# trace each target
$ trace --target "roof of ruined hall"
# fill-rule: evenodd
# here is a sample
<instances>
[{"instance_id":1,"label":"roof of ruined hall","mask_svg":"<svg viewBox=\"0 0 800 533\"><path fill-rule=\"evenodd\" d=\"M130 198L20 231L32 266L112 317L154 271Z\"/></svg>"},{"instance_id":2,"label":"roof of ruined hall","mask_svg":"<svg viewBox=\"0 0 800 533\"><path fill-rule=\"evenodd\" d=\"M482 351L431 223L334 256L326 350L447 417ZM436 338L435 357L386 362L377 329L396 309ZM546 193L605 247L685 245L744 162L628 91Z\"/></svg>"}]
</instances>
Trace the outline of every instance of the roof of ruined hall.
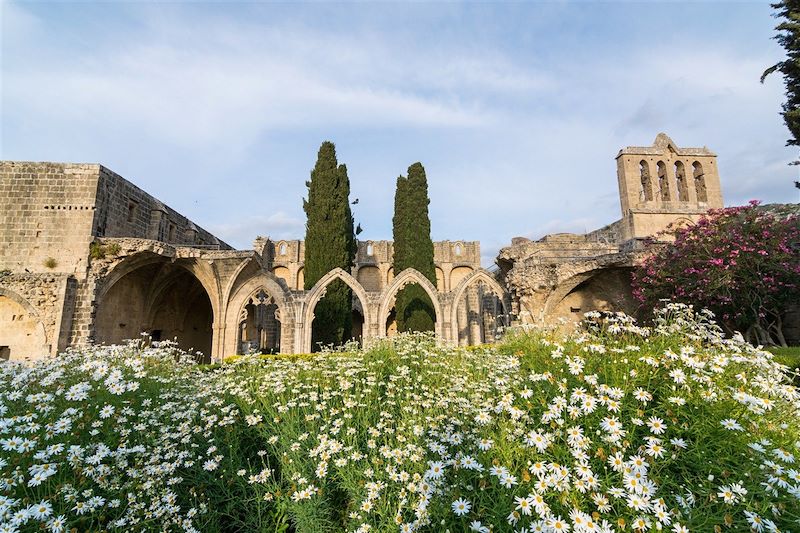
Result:
<instances>
[{"instance_id":1,"label":"roof of ruined hall","mask_svg":"<svg viewBox=\"0 0 800 533\"><path fill-rule=\"evenodd\" d=\"M669 136L662 132L657 135L652 146L646 147L635 147L633 146L624 148L619 151L617 158L625 154L644 155L661 155L666 153L671 150L678 156L717 156L706 147L679 148Z\"/></svg>"}]
</instances>

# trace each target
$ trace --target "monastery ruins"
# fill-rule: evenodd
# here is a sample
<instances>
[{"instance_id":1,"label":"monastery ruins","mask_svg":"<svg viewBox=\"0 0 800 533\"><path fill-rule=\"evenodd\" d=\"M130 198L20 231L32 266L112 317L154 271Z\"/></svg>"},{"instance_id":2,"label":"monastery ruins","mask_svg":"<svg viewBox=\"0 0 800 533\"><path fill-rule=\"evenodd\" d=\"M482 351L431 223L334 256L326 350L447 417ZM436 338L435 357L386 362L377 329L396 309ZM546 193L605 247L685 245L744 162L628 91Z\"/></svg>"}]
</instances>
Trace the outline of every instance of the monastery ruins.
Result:
<instances>
[{"instance_id":1,"label":"monastery ruins","mask_svg":"<svg viewBox=\"0 0 800 533\"><path fill-rule=\"evenodd\" d=\"M182 348L201 352L206 361L249 351L310 353L314 310L329 283L339 278L353 289L353 338L367 343L394 334L394 296L405 284L418 283L430 297L436 313L436 334L446 342L464 345L491 342L501 327L512 324L553 324L578 321L590 309L635 312L629 273L643 257L643 240L674 223L696 221L706 210L723 206L715 154L705 148L679 148L668 136L659 133L652 146L622 148L616 158L622 219L588 234L554 234L535 241L516 237L497 257L498 269L488 270L480 266L480 243L473 241L435 242L436 285L414 270L392 271L392 241L360 241L355 264L349 273L339 269L329 272L311 290L303 290L304 242L257 237L251 250L237 250L100 164L0 162L0 359L20 359L54 355L70 346L120 342L147 333L155 340L175 339Z\"/></svg>"}]
</instances>

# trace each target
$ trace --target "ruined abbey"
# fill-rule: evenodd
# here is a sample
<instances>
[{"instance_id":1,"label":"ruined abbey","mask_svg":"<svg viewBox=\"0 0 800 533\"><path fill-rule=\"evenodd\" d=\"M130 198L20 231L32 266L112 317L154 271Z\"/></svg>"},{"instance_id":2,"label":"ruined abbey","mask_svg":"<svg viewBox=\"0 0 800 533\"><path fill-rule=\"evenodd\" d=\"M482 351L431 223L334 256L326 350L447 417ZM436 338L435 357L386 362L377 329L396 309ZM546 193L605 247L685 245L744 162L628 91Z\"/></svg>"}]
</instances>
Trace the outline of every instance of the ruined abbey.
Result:
<instances>
[{"instance_id":1,"label":"ruined abbey","mask_svg":"<svg viewBox=\"0 0 800 533\"><path fill-rule=\"evenodd\" d=\"M310 290L303 290L304 242L256 237L251 250L237 250L100 164L0 162L0 359L20 359L54 355L68 347L94 343L117 343L146 333L156 340L176 340L181 347L200 352L206 361L249 351L310 352L315 307L331 281L341 279L353 289L353 338L367 343L394 334L393 304L399 288L417 282L429 294L436 313L436 334L444 341L460 345L491 342L503 326L522 323L551 324L576 321L591 309L634 311L629 273L643 257L642 241L674 222L697 220L708 208L723 207L715 155L706 148L679 148L667 135L659 134L652 146L623 148L616 157L622 219L588 234L554 234L535 241L517 238L500 251L495 270L481 268L479 242L454 240L435 243L436 285L414 270L393 272L391 241L361 241L352 271L332 270Z\"/></svg>"}]
</instances>

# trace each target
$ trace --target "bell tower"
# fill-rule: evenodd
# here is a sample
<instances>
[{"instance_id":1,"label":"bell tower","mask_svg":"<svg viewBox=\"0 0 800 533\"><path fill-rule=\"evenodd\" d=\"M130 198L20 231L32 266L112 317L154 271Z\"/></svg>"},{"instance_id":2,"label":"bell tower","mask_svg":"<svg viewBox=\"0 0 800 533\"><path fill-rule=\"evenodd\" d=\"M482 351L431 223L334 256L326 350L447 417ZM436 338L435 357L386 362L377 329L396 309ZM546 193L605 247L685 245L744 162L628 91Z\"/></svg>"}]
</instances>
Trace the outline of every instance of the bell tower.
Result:
<instances>
[{"instance_id":1,"label":"bell tower","mask_svg":"<svg viewBox=\"0 0 800 533\"><path fill-rule=\"evenodd\" d=\"M717 167L716 155L707 148L680 148L665 133L659 133L651 147L627 147L621 150L616 157L620 199L622 214L622 240L654 236L672 223L682 221L696 221L709 209L723 207L720 183Z\"/></svg>"}]
</instances>

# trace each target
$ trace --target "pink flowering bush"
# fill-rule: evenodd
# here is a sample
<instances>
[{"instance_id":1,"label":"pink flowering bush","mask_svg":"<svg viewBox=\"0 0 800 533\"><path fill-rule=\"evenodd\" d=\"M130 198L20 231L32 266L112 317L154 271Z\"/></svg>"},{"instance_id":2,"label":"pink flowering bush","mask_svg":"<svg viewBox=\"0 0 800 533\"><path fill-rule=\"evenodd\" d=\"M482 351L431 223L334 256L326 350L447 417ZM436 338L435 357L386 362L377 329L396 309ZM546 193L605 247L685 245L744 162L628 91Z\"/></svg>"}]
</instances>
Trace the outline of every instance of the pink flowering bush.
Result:
<instances>
[{"instance_id":1,"label":"pink flowering bush","mask_svg":"<svg viewBox=\"0 0 800 533\"><path fill-rule=\"evenodd\" d=\"M787 307L800 301L800 217L785 210L768 211L754 200L747 206L713 210L695 224L670 229L667 234L675 239L671 244L651 243L653 253L634 274L634 295L646 309L654 309L663 298L712 310L727 332L741 331L748 341L766 345L787 345L783 333L783 322Z\"/></svg>"}]
</instances>

